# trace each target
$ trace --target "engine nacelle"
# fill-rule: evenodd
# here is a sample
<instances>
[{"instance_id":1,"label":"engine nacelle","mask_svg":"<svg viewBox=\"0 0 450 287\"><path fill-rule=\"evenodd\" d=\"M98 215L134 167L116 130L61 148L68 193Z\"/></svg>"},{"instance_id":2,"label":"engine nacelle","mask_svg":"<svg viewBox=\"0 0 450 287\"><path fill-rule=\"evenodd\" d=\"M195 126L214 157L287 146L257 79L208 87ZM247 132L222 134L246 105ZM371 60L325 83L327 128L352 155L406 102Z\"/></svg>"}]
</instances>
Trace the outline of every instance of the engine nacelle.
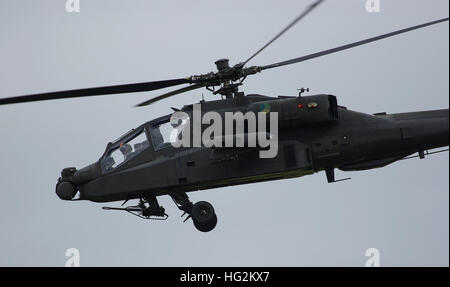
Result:
<instances>
[{"instance_id":1,"label":"engine nacelle","mask_svg":"<svg viewBox=\"0 0 450 287\"><path fill-rule=\"evenodd\" d=\"M258 112L278 112L278 119L280 128L297 127L323 123L330 123L338 120L338 106L336 97L332 95L316 95L312 96L306 96L291 98L280 98L278 99L254 103L249 106L249 111Z\"/></svg>"}]
</instances>

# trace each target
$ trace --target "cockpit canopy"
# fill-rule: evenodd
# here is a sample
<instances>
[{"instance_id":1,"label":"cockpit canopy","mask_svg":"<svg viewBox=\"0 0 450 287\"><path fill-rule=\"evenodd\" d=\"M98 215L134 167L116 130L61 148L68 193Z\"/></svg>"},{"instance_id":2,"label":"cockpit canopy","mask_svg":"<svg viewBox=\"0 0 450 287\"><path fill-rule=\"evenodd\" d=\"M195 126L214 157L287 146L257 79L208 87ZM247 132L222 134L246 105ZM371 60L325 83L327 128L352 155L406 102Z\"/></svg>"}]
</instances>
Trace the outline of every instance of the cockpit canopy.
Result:
<instances>
[{"instance_id":1,"label":"cockpit canopy","mask_svg":"<svg viewBox=\"0 0 450 287\"><path fill-rule=\"evenodd\" d=\"M120 166L142 152L145 149L149 146L149 142L146 135L144 127L140 128L129 132L119 139L114 142L109 144L107 150L105 154L101 160L101 167L103 172L108 172Z\"/></svg>"}]
</instances>

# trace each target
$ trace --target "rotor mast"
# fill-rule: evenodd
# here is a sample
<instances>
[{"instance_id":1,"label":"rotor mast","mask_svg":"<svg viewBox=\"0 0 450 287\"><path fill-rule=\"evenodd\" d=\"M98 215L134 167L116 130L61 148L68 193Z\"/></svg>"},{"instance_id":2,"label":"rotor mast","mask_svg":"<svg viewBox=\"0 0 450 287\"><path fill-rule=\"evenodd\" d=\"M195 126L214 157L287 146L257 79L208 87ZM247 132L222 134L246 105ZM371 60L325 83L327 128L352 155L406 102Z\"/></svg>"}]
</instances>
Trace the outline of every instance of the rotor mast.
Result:
<instances>
[{"instance_id":1,"label":"rotor mast","mask_svg":"<svg viewBox=\"0 0 450 287\"><path fill-rule=\"evenodd\" d=\"M238 86L242 85L242 83L241 82L237 83L232 83L234 82L230 79L225 79L222 83L221 87L216 91L213 91L213 94L219 94L223 96L227 99L231 99L231 98L235 97L238 92ZM224 58L217 60L215 63L219 74L230 74L230 73L232 69L229 65L229 59Z\"/></svg>"}]
</instances>

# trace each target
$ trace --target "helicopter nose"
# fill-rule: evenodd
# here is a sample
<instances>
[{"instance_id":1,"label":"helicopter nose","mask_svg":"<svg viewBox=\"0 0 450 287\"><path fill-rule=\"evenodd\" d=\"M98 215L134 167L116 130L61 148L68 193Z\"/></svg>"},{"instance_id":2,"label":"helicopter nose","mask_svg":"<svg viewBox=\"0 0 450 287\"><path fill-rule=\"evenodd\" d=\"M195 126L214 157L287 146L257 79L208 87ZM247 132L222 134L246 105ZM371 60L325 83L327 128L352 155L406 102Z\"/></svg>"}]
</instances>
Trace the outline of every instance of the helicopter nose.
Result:
<instances>
[{"instance_id":1,"label":"helicopter nose","mask_svg":"<svg viewBox=\"0 0 450 287\"><path fill-rule=\"evenodd\" d=\"M56 186L56 193L59 198L63 200L72 200L75 195L77 191L76 187L70 182L68 181L59 181Z\"/></svg>"},{"instance_id":2,"label":"helicopter nose","mask_svg":"<svg viewBox=\"0 0 450 287\"><path fill-rule=\"evenodd\" d=\"M56 185L56 193L59 198L63 200L72 200L75 195L77 191L77 188L73 182L73 176L77 171L75 167L67 167L69 168L64 168L61 172L61 176L58 180L58 181Z\"/></svg>"},{"instance_id":3,"label":"helicopter nose","mask_svg":"<svg viewBox=\"0 0 450 287\"><path fill-rule=\"evenodd\" d=\"M80 188L89 181L98 177L99 171L99 164L98 162L87 166L79 170L73 167L64 168L61 172L61 176L58 180L56 187L56 193L59 198L63 200L71 200L74 198L78 191L80 191L80 197L81 193Z\"/></svg>"}]
</instances>

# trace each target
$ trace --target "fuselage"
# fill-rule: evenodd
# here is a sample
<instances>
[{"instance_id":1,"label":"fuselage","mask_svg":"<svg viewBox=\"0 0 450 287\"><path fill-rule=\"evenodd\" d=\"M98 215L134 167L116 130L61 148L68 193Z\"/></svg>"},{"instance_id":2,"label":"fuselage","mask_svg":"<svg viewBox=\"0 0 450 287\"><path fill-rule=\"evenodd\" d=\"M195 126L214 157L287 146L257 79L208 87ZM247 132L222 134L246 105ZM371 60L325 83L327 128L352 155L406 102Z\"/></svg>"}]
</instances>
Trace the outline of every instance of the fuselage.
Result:
<instances>
[{"instance_id":1,"label":"fuselage","mask_svg":"<svg viewBox=\"0 0 450 287\"><path fill-rule=\"evenodd\" d=\"M417 152L447 146L449 142L449 109L395 114L366 114L338 107L337 111L339 120L333 122L306 126L280 128L278 136L278 154L272 158L260 158L257 148L210 148L206 147L176 148L169 145L157 150L152 142L151 131L154 121L145 124L141 127L147 136L150 142L145 151L136 156L112 172L103 170L102 159L90 166L75 172L72 177L79 190L81 199L99 202L114 201L141 198L147 195L162 195L174 192L187 192L218 187L304 176L327 169L362 170L381 167ZM109 152L107 148L103 157Z\"/></svg>"}]
</instances>

